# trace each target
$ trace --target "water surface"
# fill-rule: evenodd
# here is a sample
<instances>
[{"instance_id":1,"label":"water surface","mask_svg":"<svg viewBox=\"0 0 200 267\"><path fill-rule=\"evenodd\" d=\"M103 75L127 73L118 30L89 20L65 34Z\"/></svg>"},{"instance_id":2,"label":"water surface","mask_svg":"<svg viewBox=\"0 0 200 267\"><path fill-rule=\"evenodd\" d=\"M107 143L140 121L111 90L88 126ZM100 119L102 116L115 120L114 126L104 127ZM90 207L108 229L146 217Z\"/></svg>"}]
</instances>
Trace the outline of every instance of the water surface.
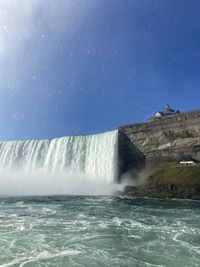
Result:
<instances>
[{"instance_id":1,"label":"water surface","mask_svg":"<svg viewBox=\"0 0 200 267\"><path fill-rule=\"evenodd\" d=\"M127 199L116 197L58 196L50 197L22 197L0 198L0 266L70 266L121 266L139 267L146 266L194 267L200 266L200 202L196 201L178 200L136 199Z\"/></svg>"}]
</instances>

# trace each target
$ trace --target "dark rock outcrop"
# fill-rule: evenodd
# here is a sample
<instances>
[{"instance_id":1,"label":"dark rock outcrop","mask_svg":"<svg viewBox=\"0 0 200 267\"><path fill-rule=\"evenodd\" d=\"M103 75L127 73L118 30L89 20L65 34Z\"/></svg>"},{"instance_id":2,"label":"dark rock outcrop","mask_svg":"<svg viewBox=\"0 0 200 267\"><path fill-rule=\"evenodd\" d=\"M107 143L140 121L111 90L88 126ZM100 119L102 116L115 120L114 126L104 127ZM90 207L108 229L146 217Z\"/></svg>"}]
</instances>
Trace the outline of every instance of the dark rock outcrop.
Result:
<instances>
[{"instance_id":1,"label":"dark rock outcrop","mask_svg":"<svg viewBox=\"0 0 200 267\"><path fill-rule=\"evenodd\" d=\"M137 186L125 186L123 194L134 197L147 197L164 198L162 197L174 198L191 199L200 200L200 166L187 167L173 166L166 166L160 168L147 179L146 182Z\"/></svg>"},{"instance_id":2,"label":"dark rock outcrop","mask_svg":"<svg viewBox=\"0 0 200 267\"><path fill-rule=\"evenodd\" d=\"M143 169L145 166L145 157L143 153L138 149L125 133L121 131L120 133L119 131L118 144L118 159L119 177L119 181L123 174L128 172L131 176L136 177L139 171Z\"/></svg>"}]
</instances>

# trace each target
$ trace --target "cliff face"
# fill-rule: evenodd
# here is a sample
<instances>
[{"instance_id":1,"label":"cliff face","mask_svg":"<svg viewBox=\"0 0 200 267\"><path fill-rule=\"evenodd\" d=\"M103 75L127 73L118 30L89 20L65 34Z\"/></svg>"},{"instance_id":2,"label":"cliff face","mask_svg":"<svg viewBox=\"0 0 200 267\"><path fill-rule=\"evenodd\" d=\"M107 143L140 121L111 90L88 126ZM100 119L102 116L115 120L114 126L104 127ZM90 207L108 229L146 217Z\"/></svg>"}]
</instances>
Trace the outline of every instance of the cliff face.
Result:
<instances>
[{"instance_id":1,"label":"cliff face","mask_svg":"<svg viewBox=\"0 0 200 267\"><path fill-rule=\"evenodd\" d=\"M121 173L131 170L138 169L145 165L153 165L159 162L164 162L185 160L192 159L200 161L200 110L165 116L161 118L156 118L145 123L123 126L119 128L119 162L121 163L120 167Z\"/></svg>"}]
</instances>

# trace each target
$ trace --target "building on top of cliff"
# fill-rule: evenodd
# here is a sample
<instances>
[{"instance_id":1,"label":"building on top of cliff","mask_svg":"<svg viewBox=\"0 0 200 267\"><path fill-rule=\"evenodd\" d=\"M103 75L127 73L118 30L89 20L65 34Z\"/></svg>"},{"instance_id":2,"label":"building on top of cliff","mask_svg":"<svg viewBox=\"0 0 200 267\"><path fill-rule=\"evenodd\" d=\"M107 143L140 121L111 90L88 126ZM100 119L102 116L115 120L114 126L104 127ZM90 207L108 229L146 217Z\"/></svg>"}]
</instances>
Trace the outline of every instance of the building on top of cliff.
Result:
<instances>
[{"instance_id":1,"label":"building on top of cliff","mask_svg":"<svg viewBox=\"0 0 200 267\"><path fill-rule=\"evenodd\" d=\"M173 115L181 112L179 110L175 110L170 107L171 106L167 104L164 108L164 110L162 111L157 111L153 117L149 119L151 120L156 118L160 118L166 116Z\"/></svg>"},{"instance_id":2,"label":"building on top of cliff","mask_svg":"<svg viewBox=\"0 0 200 267\"><path fill-rule=\"evenodd\" d=\"M181 113L180 112L179 110L176 111L171 108L170 105L167 104L165 107L163 113L162 111L163 115L169 115L177 113Z\"/></svg>"}]
</instances>

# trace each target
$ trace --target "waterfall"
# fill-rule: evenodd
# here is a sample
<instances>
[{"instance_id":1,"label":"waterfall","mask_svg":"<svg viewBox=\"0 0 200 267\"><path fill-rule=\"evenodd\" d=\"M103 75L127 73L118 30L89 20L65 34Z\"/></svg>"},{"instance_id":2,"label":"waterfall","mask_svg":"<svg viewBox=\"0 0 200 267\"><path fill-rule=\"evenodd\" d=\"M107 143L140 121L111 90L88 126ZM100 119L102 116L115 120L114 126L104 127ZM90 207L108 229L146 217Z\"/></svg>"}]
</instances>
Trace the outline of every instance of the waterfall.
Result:
<instances>
[{"instance_id":1,"label":"waterfall","mask_svg":"<svg viewBox=\"0 0 200 267\"><path fill-rule=\"evenodd\" d=\"M4 142L0 142L0 171L5 170L23 170L29 172L40 170L52 173L56 173L60 171L68 173L87 175L91 179L95 179L98 177L107 182L113 182L117 177L118 168L117 165L117 152L118 130L104 133L92 135L74 136L65 137L48 140L13 141Z\"/></svg>"}]
</instances>

